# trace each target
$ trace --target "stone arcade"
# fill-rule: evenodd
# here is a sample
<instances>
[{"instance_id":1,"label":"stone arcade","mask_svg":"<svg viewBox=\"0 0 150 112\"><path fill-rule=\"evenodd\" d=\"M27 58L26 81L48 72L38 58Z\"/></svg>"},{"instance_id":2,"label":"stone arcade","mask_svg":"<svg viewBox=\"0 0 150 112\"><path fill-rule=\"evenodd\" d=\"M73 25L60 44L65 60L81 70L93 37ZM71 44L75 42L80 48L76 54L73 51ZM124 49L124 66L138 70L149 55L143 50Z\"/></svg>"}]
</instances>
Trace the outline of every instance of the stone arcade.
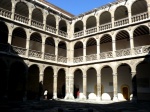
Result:
<instances>
[{"instance_id":1,"label":"stone arcade","mask_svg":"<svg viewBox=\"0 0 150 112\"><path fill-rule=\"evenodd\" d=\"M48 99L57 98L72 100L77 98L77 91L81 92L78 99L83 100L87 100L86 99L99 101L104 100L111 100L115 101L124 100L150 100L150 61L149 57L150 39L150 0L118 0L97 8L85 13L75 16L44 0L0 0L0 66L1 70L0 87L0 97L2 98L6 97L10 100L24 100L22 99L33 100L39 98L43 95L43 91L47 89L48 91Z\"/></svg>"}]
</instances>

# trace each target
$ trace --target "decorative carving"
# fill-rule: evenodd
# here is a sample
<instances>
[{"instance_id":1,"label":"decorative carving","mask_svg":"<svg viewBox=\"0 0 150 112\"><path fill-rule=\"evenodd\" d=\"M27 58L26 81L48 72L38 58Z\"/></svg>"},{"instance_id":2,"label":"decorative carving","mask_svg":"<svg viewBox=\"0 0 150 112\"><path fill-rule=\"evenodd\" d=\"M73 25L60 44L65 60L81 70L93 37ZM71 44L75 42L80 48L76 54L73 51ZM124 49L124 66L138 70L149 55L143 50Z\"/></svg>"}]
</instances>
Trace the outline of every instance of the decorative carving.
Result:
<instances>
[{"instance_id":1,"label":"decorative carving","mask_svg":"<svg viewBox=\"0 0 150 112\"><path fill-rule=\"evenodd\" d=\"M112 36L114 33L114 31L111 31Z\"/></svg>"},{"instance_id":2,"label":"decorative carving","mask_svg":"<svg viewBox=\"0 0 150 112\"><path fill-rule=\"evenodd\" d=\"M29 29L29 33L32 33L32 29Z\"/></svg>"},{"instance_id":3,"label":"decorative carving","mask_svg":"<svg viewBox=\"0 0 150 112\"><path fill-rule=\"evenodd\" d=\"M11 27L14 28L14 24L12 22Z\"/></svg>"},{"instance_id":4,"label":"decorative carving","mask_svg":"<svg viewBox=\"0 0 150 112\"><path fill-rule=\"evenodd\" d=\"M129 25L128 30L131 31L131 26L130 27Z\"/></svg>"}]
</instances>

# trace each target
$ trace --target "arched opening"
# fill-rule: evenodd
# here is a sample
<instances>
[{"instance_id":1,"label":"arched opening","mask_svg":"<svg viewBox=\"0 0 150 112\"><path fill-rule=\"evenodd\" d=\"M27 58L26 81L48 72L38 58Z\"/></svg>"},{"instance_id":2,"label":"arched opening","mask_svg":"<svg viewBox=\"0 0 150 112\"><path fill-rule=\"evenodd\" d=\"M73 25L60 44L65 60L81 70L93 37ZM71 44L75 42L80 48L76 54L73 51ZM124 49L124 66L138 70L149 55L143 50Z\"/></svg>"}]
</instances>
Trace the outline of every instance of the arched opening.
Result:
<instances>
[{"instance_id":1,"label":"arched opening","mask_svg":"<svg viewBox=\"0 0 150 112\"><path fill-rule=\"evenodd\" d=\"M7 25L3 22L0 22L0 44L7 44L8 42L8 29Z\"/></svg>"},{"instance_id":2,"label":"arched opening","mask_svg":"<svg viewBox=\"0 0 150 112\"><path fill-rule=\"evenodd\" d=\"M74 33L78 32L83 30L83 22L80 20L76 22L74 26Z\"/></svg>"},{"instance_id":3,"label":"arched opening","mask_svg":"<svg viewBox=\"0 0 150 112\"><path fill-rule=\"evenodd\" d=\"M11 0L0 0L0 6L1 8L6 10L11 11L12 7L12 5Z\"/></svg>"},{"instance_id":4,"label":"arched opening","mask_svg":"<svg viewBox=\"0 0 150 112\"><path fill-rule=\"evenodd\" d=\"M26 31L25 33L24 29L20 28L16 28L16 30L15 28L12 34L12 45L15 46L19 47L26 48Z\"/></svg>"},{"instance_id":5,"label":"arched opening","mask_svg":"<svg viewBox=\"0 0 150 112\"><path fill-rule=\"evenodd\" d=\"M132 16L142 13L147 12L148 11L147 7L147 3L146 0L137 0L139 1L135 1L132 5L131 8L131 12Z\"/></svg>"},{"instance_id":6,"label":"arched opening","mask_svg":"<svg viewBox=\"0 0 150 112\"><path fill-rule=\"evenodd\" d=\"M47 39L46 37L45 46L45 53L47 53L51 55L55 55L55 43L53 38L49 37Z\"/></svg>"},{"instance_id":7,"label":"arched opening","mask_svg":"<svg viewBox=\"0 0 150 112\"><path fill-rule=\"evenodd\" d=\"M83 55L83 43L79 41L80 42L77 42L74 46L74 57L84 56Z\"/></svg>"},{"instance_id":8,"label":"arched opening","mask_svg":"<svg viewBox=\"0 0 150 112\"><path fill-rule=\"evenodd\" d=\"M60 41L58 45L58 56L61 56L66 57L67 56L67 52L66 43L64 41Z\"/></svg>"},{"instance_id":9,"label":"arched opening","mask_svg":"<svg viewBox=\"0 0 150 112\"><path fill-rule=\"evenodd\" d=\"M8 84L7 80L8 80L7 74L8 76L7 70L7 66L5 62L1 59L0 60L0 67L1 69L0 78L1 76L0 81L0 99L2 100L5 96L6 94L7 96L7 90Z\"/></svg>"},{"instance_id":10,"label":"arched opening","mask_svg":"<svg viewBox=\"0 0 150 112\"><path fill-rule=\"evenodd\" d=\"M83 74L81 70L79 69L77 69L74 73L74 97L77 98L78 98L78 96L77 92L79 91L79 93L83 93Z\"/></svg>"},{"instance_id":11,"label":"arched opening","mask_svg":"<svg viewBox=\"0 0 150 112\"><path fill-rule=\"evenodd\" d=\"M11 65L10 70L8 84L8 96L9 100L23 100L23 97L25 93L26 85L26 69L25 65L21 62L15 62Z\"/></svg>"},{"instance_id":12,"label":"arched opening","mask_svg":"<svg viewBox=\"0 0 150 112\"><path fill-rule=\"evenodd\" d=\"M133 35L134 39L133 37L134 41L134 47L142 46L149 45L150 45L150 34L149 36L150 33L149 28L146 26L141 26L137 27L134 31Z\"/></svg>"},{"instance_id":13,"label":"arched opening","mask_svg":"<svg viewBox=\"0 0 150 112\"><path fill-rule=\"evenodd\" d=\"M87 41L86 46L86 55L95 54L97 53L97 44L96 39L92 38L91 38Z\"/></svg>"},{"instance_id":14,"label":"arched opening","mask_svg":"<svg viewBox=\"0 0 150 112\"><path fill-rule=\"evenodd\" d=\"M103 89L102 100L111 100L113 97L113 80L112 69L108 66L106 66L102 68L101 71L101 82L103 86ZM108 97L107 97L103 94L107 94Z\"/></svg>"},{"instance_id":15,"label":"arched opening","mask_svg":"<svg viewBox=\"0 0 150 112\"><path fill-rule=\"evenodd\" d=\"M106 11L102 13L99 18L99 25L103 25L104 24L112 22L111 21L111 16L110 12Z\"/></svg>"},{"instance_id":16,"label":"arched opening","mask_svg":"<svg viewBox=\"0 0 150 112\"><path fill-rule=\"evenodd\" d=\"M41 53L42 42L41 35L40 34L35 32L36 33L33 33L30 37L30 44L29 49L32 50L40 51Z\"/></svg>"},{"instance_id":17,"label":"arched opening","mask_svg":"<svg viewBox=\"0 0 150 112\"><path fill-rule=\"evenodd\" d=\"M118 68L117 70L118 76L117 74L118 86L118 93L119 93L125 98L123 99L121 97L118 97L119 100L125 100L124 99L129 100L130 98L131 93L132 95L132 86L131 73L131 69L129 65L125 64L121 64ZM130 89L131 87L131 91Z\"/></svg>"},{"instance_id":18,"label":"arched opening","mask_svg":"<svg viewBox=\"0 0 150 112\"><path fill-rule=\"evenodd\" d=\"M67 26L65 21L63 20L62 19L59 23L59 30L66 32L67 32Z\"/></svg>"},{"instance_id":19,"label":"arched opening","mask_svg":"<svg viewBox=\"0 0 150 112\"><path fill-rule=\"evenodd\" d=\"M91 27L96 27L96 17L94 16L92 16L88 18L86 22L86 29L93 28Z\"/></svg>"},{"instance_id":20,"label":"arched opening","mask_svg":"<svg viewBox=\"0 0 150 112\"><path fill-rule=\"evenodd\" d=\"M32 13L32 20L34 20L38 22L43 23L43 15L41 10L37 8L35 8Z\"/></svg>"},{"instance_id":21,"label":"arched opening","mask_svg":"<svg viewBox=\"0 0 150 112\"><path fill-rule=\"evenodd\" d=\"M139 100L150 100L150 74L149 76L150 70L150 64L148 60L150 60L148 59L150 58L146 59L142 62L137 65L136 69L137 73L136 72L137 87L137 95Z\"/></svg>"},{"instance_id":22,"label":"arched opening","mask_svg":"<svg viewBox=\"0 0 150 112\"><path fill-rule=\"evenodd\" d=\"M128 11L126 6L120 6L115 10L115 14L114 17L115 21L116 21L120 19L127 18L128 16Z\"/></svg>"},{"instance_id":23,"label":"arched opening","mask_svg":"<svg viewBox=\"0 0 150 112\"><path fill-rule=\"evenodd\" d=\"M97 85L97 79L96 75L97 77L97 73L95 69L96 68L89 68L87 71L87 95L89 96L90 93L94 93L96 91L94 90L96 83ZM95 93L95 95L96 95L96 94Z\"/></svg>"},{"instance_id":24,"label":"arched opening","mask_svg":"<svg viewBox=\"0 0 150 112\"><path fill-rule=\"evenodd\" d=\"M43 96L41 84L39 81L39 67L37 65L33 65L29 67L27 81L27 98L28 100L32 100L39 99L42 94Z\"/></svg>"},{"instance_id":25,"label":"arched opening","mask_svg":"<svg viewBox=\"0 0 150 112\"><path fill-rule=\"evenodd\" d=\"M54 15L49 14L47 17L46 21L46 25L51 26L51 27L56 28L56 20L54 16Z\"/></svg>"},{"instance_id":26,"label":"arched opening","mask_svg":"<svg viewBox=\"0 0 150 112\"><path fill-rule=\"evenodd\" d=\"M48 91L47 98L48 99L52 99L53 95L53 79L54 73L52 68L51 67L47 67L44 71L43 85L43 89Z\"/></svg>"},{"instance_id":27,"label":"arched opening","mask_svg":"<svg viewBox=\"0 0 150 112\"><path fill-rule=\"evenodd\" d=\"M28 7L24 2L18 2L16 5L15 10L15 14L18 14L27 18L28 18L29 14Z\"/></svg>"},{"instance_id":28,"label":"arched opening","mask_svg":"<svg viewBox=\"0 0 150 112\"><path fill-rule=\"evenodd\" d=\"M64 98L66 93L66 88L65 79L66 75L65 70L61 69L58 71L57 85L57 97L60 98Z\"/></svg>"}]
</instances>

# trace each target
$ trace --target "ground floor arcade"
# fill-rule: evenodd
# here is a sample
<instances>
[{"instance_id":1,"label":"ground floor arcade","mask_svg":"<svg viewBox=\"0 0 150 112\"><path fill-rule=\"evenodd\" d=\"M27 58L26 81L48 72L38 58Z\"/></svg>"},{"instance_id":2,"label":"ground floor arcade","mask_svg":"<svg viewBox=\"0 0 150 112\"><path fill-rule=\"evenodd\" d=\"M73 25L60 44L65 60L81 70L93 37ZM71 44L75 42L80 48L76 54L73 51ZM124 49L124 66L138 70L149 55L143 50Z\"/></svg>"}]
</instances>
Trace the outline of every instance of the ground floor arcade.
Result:
<instances>
[{"instance_id":1,"label":"ground floor arcade","mask_svg":"<svg viewBox=\"0 0 150 112\"><path fill-rule=\"evenodd\" d=\"M128 100L136 98L143 100L150 100L150 74L149 76L150 70L149 59L145 58L132 59L124 60L118 60L113 62L101 63L85 65L70 67L66 67L58 65L52 65L45 63L39 62L35 62L30 60L26 60L10 57L5 56L1 56L0 59L1 74L0 83L0 94L1 98L6 97L11 100L21 100L25 99L29 100L33 100L42 98L44 90L48 90L48 99L54 98L71 99L78 98L77 93L79 90L80 94L79 99L83 100L87 99L102 100Z\"/></svg>"}]
</instances>

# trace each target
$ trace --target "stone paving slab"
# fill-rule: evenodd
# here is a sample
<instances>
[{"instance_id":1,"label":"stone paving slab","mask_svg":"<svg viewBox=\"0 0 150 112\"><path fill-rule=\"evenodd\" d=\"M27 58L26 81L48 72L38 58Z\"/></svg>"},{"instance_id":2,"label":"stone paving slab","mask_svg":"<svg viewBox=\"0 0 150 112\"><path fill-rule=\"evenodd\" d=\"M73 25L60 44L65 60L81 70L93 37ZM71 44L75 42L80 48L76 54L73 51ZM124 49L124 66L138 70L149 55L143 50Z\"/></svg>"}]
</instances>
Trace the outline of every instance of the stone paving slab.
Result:
<instances>
[{"instance_id":1,"label":"stone paving slab","mask_svg":"<svg viewBox=\"0 0 150 112\"><path fill-rule=\"evenodd\" d=\"M61 108L64 110L61 112L89 112L89 109L92 109L93 111L94 112L150 112L150 101L140 101L136 103L132 103L128 101L126 102L115 102L109 101L111 102L105 101L94 102L92 101L75 101L57 100L44 100L40 101L35 101L17 102L1 102L0 105L0 112L59 112L58 109Z\"/></svg>"}]
</instances>

